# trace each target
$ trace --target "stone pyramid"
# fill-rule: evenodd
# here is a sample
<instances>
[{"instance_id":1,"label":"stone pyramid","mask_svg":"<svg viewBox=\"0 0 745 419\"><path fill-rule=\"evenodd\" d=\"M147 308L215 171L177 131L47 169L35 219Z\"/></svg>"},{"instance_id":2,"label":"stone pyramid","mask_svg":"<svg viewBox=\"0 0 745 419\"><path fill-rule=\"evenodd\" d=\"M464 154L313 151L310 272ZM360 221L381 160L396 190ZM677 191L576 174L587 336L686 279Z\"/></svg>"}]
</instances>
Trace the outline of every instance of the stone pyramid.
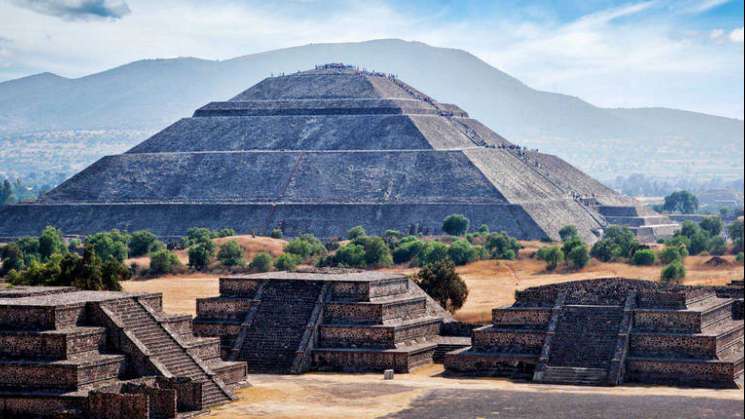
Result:
<instances>
[{"instance_id":1,"label":"stone pyramid","mask_svg":"<svg viewBox=\"0 0 745 419\"><path fill-rule=\"evenodd\" d=\"M485 223L494 231L501 230L522 239L558 238L558 229L573 223L585 238L592 241L605 224L604 209L627 217L636 215L634 201L608 188L557 157L527 150L506 140L454 105L440 103L392 76L338 64L329 64L307 71L267 78L228 101L208 103L189 117L175 123L123 154L104 157L44 196L38 203L10 206L0 210L0 238L36 234L47 225L55 225L68 234L85 234L113 228L129 230L148 229L165 238L183 235L190 226L231 227L242 233L265 234L277 226L290 236L309 232L321 237L342 236L349 227L362 224L373 235L392 229L438 233L444 217L456 213L467 215L475 227Z\"/></svg>"}]
</instances>

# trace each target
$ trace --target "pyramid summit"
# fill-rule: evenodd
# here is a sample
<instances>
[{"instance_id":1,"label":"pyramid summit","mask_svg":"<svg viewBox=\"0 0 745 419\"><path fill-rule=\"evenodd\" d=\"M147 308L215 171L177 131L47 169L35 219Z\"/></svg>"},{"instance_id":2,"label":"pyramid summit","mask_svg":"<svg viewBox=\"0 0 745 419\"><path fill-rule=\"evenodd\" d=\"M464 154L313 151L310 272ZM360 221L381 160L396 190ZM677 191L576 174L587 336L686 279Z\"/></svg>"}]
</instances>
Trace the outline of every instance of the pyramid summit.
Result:
<instances>
[{"instance_id":1,"label":"pyramid summit","mask_svg":"<svg viewBox=\"0 0 745 419\"><path fill-rule=\"evenodd\" d=\"M311 70L267 78L227 101L209 103L123 154L104 157L45 195L38 203L7 206L0 210L0 236L6 238L37 234L47 225L55 225L68 234L87 234L113 228L128 230L148 229L162 237L183 236L189 227L232 228L239 232L263 234L280 227L289 236L310 232L320 237L342 236L353 225L362 225L373 235L391 229L437 233L445 216L456 213L467 215L473 225L487 224L492 231L501 230L521 239L557 238L560 227L574 224L582 236L592 241L608 222L633 220L639 229L660 217L642 212L632 199L616 193L559 158L514 145L474 119L456 105L440 103L391 75L339 64L325 64Z\"/></svg>"}]
</instances>

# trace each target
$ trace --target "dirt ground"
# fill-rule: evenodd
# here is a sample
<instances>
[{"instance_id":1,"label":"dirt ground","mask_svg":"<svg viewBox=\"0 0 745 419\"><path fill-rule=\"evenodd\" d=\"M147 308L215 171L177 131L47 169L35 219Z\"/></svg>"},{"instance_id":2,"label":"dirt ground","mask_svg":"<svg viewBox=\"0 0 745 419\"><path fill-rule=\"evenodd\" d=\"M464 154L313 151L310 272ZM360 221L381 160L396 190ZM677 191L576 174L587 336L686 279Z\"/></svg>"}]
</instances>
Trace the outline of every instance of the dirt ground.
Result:
<instances>
[{"instance_id":1,"label":"dirt ground","mask_svg":"<svg viewBox=\"0 0 745 419\"><path fill-rule=\"evenodd\" d=\"M491 260L481 261L457 268L458 272L467 283L469 290L469 296L463 308L455 314L459 320L477 323L489 322L492 308L513 304L515 290L553 283L614 276L652 280L658 280L662 266L640 267L619 263L603 263L593 260L588 267L578 272L546 272L544 263L530 257L541 244L525 241L519 259L514 261L499 261ZM219 295L217 274L188 274L147 280L135 280L124 283L124 290L132 291L162 292L164 297L164 308L167 312L195 315L195 298ZM743 265L735 263L733 256L722 257L726 263L718 266L708 266L709 256L693 256L687 258L685 264L688 271L684 284L697 285L723 285L734 279L743 279ZM284 242L280 240L242 236L238 240L247 250L247 256L263 250L276 255L280 253ZM417 269L402 267L396 267L385 271L413 274Z\"/></svg>"},{"instance_id":2,"label":"dirt ground","mask_svg":"<svg viewBox=\"0 0 745 419\"><path fill-rule=\"evenodd\" d=\"M450 406L457 411L464 408L469 397L484 398L485 391L501 394L507 394L518 399L522 396L548 395L571 396L578 399L584 398L591 404L595 398L620 398L623 403L639 404L641 398L648 399L655 396L685 398L695 403L705 399L726 402L729 409L742 414L743 391L739 390L686 389L666 387L628 386L609 388L541 385L494 378L444 378L441 364L419 368L408 374L398 374L393 381L384 381L381 374L337 374L311 373L298 376L263 375L250 375L248 379L252 386L238 390L239 401L218 407L204 417L222 419L260 417L287 418L336 418L343 417L370 418L391 415L410 409L413 404L437 392L448 391L455 395ZM472 415L463 413L454 417L498 416L488 410ZM730 417L732 412L719 411L715 417ZM690 417L680 411L672 417ZM519 404L510 406L519 413ZM524 417L506 414L498 417ZM655 406L649 406L650 412L649 418ZM442 413L438 417L453 416Z\"/></svg>"}]
</instances>

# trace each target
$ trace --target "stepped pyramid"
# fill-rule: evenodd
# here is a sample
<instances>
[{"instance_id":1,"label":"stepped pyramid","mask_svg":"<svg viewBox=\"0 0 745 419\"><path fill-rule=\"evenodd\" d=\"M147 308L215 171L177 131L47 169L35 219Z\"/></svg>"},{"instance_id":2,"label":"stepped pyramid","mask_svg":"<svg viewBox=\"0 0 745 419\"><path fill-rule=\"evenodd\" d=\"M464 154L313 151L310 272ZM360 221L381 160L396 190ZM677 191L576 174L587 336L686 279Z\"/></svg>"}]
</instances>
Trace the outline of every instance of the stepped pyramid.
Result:
<instances>
[{"instance_id":1,"label":"stepped pyramid","mask_svg":"<svg viewBox=\"0 0 745 419\"><path fill-rule=\"evenodd\" d=\"M44 196L38 203L10 206L0 211L0 237L9 238L37 234L45 225L54 224L68 234L84 234L115 228L127 230L148 229L162 237L182 236L192 226L231 227L240 232L265 234L277 226L290 236L309 232L321 237L342 236L349 227L362 224L373 235L390 228L437 233L445 216L455 213L465 214L475 226L484 224L522 239L558 238L558 229L573 223L585 238L592 241L607 222L604 213L646 226L632 199L619 195L557 157L527 150L509 142L454 105L440 103L390 75L365 71L339 64L327 64L308 71L268 78L228 101L210 103L121 155L106 156Z\"/></svg>"}]
</instances>

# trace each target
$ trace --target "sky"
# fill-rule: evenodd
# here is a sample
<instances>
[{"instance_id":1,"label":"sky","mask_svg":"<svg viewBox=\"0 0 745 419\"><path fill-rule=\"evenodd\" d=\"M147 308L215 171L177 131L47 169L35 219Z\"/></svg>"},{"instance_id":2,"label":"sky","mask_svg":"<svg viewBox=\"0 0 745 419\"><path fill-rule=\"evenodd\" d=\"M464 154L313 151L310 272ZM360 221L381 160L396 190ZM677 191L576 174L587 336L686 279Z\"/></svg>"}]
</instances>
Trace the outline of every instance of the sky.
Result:
<instances>
[{"instance_id":1,"label":"sky","mask_svg":"<svg viewBox=\"0 0 745 419\"><path fill-rule=\"evenodd\" d=\"M405 0L178 0L0 0L0 82L46 71L69 77L79 77L140 59L190 56L208 59L225 59L269 50L312 43L364 41L373 39L394 38L465 50L535 88L577 96L596 105L608 107L666 106L743 119L743 0Z\"/></svg>"}]
</instances>

